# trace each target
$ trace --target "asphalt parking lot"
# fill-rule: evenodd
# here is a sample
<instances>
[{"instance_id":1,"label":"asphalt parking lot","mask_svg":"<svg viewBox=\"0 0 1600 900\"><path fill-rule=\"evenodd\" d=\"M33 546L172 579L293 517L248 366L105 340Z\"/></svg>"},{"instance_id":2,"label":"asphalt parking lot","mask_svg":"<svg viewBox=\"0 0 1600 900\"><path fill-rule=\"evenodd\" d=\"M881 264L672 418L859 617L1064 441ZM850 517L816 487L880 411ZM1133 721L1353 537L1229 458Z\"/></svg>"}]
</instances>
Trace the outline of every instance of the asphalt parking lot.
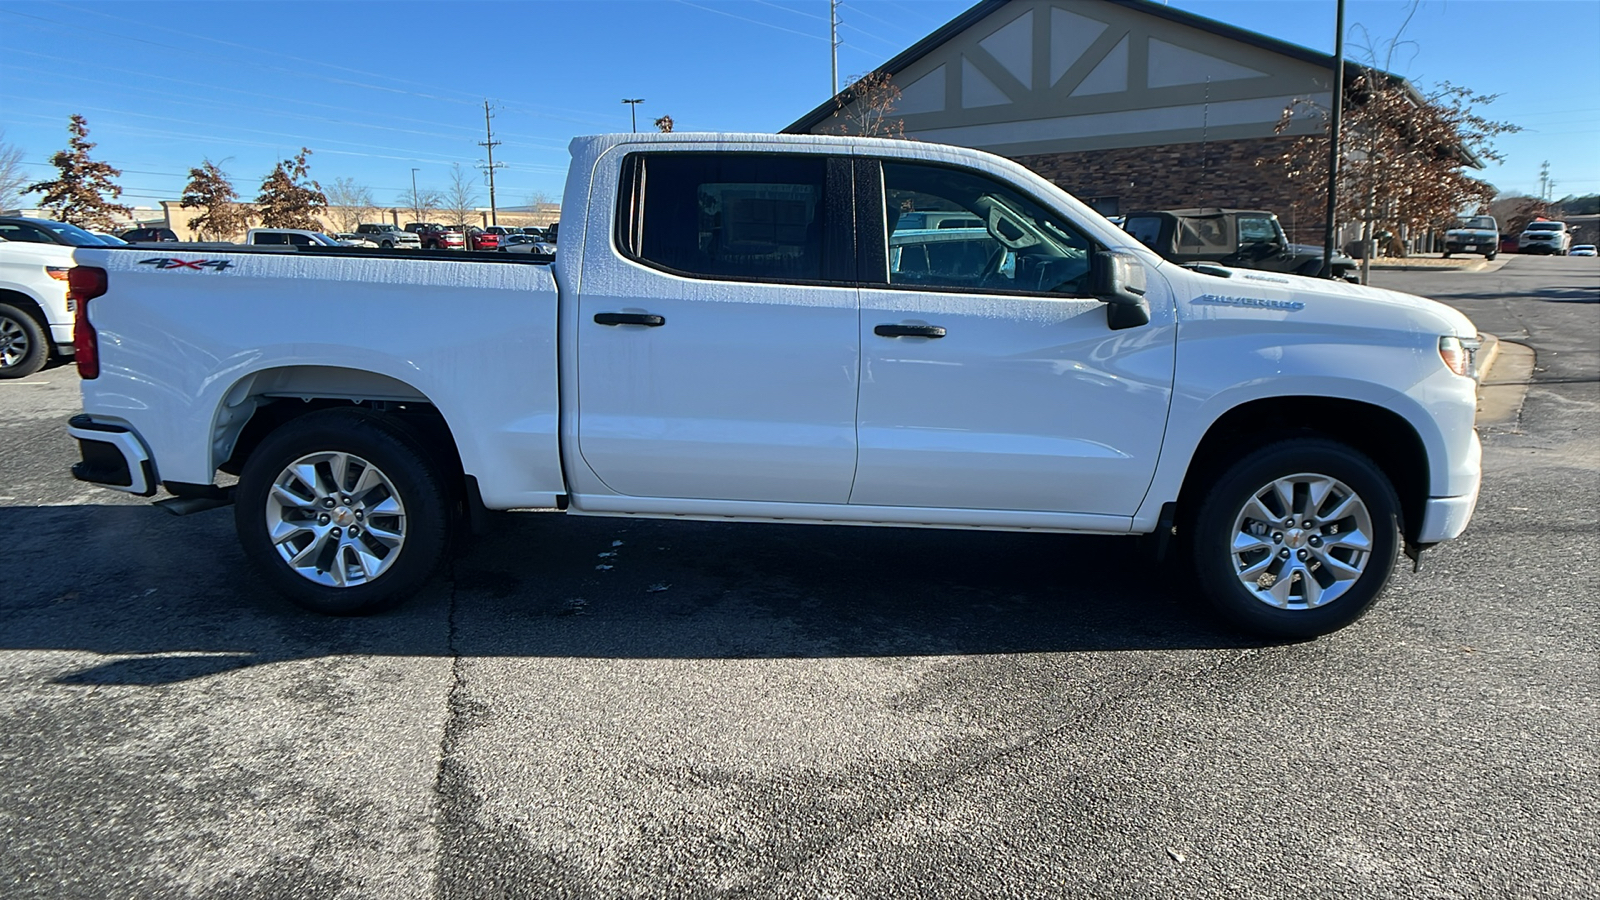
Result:
<instances>
[{"instance_id":1,"label":"asphalt parking lot","mask_svg":"<svg viewBox=\"0 0 1600 900\"><path fill-rule=\"evenodd\" d=\"M1425 554L1421 574L1400 570L1376 609L1354 627L1315 642L1271 645L1222 632L1192 604L1189 585L1143 560L1129 539L515 516L463 554L418 598L390 615L346 621L303 614L253 582L224 510L175 519L136 498L74 484L65 421L78 402L70 365L0 387L0 529L6 565L0 615L0 896L8 898L971 897L1580 897L1600 886L1596 568L1600 566L1600 272L1596 259L1511 257L1491 272L1377 272L1375 283L1437 297L1469 313L1482 329L1534 349L1533 383L1508 419L1484 428L1486 477L1477 516L1465 537Z\"/></svg>"}]
</instances>

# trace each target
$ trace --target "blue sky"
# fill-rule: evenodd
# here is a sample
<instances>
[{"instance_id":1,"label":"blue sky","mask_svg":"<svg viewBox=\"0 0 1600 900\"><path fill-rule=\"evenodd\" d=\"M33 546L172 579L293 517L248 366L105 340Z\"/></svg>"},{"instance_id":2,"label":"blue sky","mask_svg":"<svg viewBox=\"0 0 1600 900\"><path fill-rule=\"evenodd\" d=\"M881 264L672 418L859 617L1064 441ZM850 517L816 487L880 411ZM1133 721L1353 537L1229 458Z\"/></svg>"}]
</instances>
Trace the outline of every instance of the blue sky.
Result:
<instances>
[{"instance_id":1,"label":"blue sky","mask_svg":"<svg viewBox=\"0 0 1600 900\"><path fill-rule=\"evenodd\" d=\"M500 205L518 205L538 194L559 198L571 135L629 129L626 97L637 98L640 128L669 113L680 131L776 131L829 97L827 0L442 0L123 2L0 1L0 130L23 151L28 173L48 177L47 157L65 144L67 116L85 114L100 158L122 168L126 199L140 206L179 196L187 170L208 156L232 175L242 195L252 196L276 159L310 146L313 177L325 185L344 175L371 187L379 203L392 204L410 187L413 166L421 187L444 188L453 162L470 167L483 159L483 99L494 106ZM1508 159L1482 174L1503 190L1537 193L1540 164L1548 159L1556 195L1600 193L1600 0L1424 0L1404 34L1411 40L1390 66L1424 89L1445 80L1502 96L1487 112L1528 129L1497 142ZM970 0L844 0L840 77L870 70L971 5ZM1334 0L1170 0L1175 7L1325 52L1333 52ZM1410 5L1402 0L1348 0L1347 56L1360 59L1358 24L1379 41L1395 33Z\"/></svg>"}]
</instances>

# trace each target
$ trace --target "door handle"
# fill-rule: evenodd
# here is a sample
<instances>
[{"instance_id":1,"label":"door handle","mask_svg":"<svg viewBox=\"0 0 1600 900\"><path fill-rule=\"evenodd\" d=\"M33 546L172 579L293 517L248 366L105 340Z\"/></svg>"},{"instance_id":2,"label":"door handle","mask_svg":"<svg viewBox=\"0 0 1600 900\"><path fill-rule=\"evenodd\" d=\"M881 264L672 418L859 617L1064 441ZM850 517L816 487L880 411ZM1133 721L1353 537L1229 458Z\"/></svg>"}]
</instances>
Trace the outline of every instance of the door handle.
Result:
<instances>
[{"instance_id":1,"label":"door handle","mask_svg":"<svg viewBox=\"0 0 1600 900\"><path fill-rule=\"evenodd\" d=\"M639 325L649 327L658 327L664 325L665 321L664 317L659 315L632 313L615 313L608 312L595 314L594 321L598 324L610 326L625 325Z\"/></svg>"},{"instance_id":2,"label":"door handle","mask_svg":"<svg viewBox=\"0 0 1600 900\"><path fill-rule=\"evenodd\" d=\"M947 333L945 327L932 325L917 325L886 324L875 326L874 331L876 335L887 337L910 337L943 338Z\"/></svg>"}]
</instances>

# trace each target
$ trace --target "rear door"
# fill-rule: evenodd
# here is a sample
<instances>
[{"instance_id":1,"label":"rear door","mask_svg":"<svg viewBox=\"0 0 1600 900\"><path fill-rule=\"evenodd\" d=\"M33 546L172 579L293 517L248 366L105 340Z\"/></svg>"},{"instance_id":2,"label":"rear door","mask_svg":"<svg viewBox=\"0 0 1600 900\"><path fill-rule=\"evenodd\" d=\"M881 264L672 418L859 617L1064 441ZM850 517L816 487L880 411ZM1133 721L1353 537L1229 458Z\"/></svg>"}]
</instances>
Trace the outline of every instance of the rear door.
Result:
<instances>
[{"instance_id":1,"label":"rear door","mask_svg":"<svg viewBox=\"0 0 1600 900\"><path fill-rule=\"evenodd\" d=\"M858 383L858 297L850 223L849 160L816 153L673 152L626 154L617 196L591 201L590 221L616 220L609 242L586 241L582 286L577 304L578 444L582 460L605 489L639 497L827 503L846 503L855 466L855 411Z\"/></svg>"}]
</instances>

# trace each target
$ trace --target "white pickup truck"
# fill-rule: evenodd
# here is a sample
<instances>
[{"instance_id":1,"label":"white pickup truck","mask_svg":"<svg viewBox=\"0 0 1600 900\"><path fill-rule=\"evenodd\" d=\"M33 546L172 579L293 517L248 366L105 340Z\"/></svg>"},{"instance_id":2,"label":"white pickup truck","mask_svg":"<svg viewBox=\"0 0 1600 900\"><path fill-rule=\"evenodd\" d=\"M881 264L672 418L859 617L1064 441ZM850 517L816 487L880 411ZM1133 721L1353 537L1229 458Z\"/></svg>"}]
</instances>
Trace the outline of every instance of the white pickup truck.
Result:
<instances>
[{"instance_id":1,"label":"white pickup truck","mask_svg":"<svg viewBox=\"0 0 1600 900\"><path fill-rule=\"evenodd\" d=\"M79 249L69 279L80 312L76 346L85 410L69 424L82 449L75 476L192 509L233 502L242 545L273 585L306 608L342 615L392 605L429 579L449 541L490 510L555 510L584 515L1151 535L1160 550L1175 541L1195 575L1173 579L1174 591L1199 590L1236 626L1275 636L1318 636L1355 621L1382 590L1403 544L1410 553L1461 534L1475 509L1480 476L1470 320L1446 306L1410 295L1290 275L1171 264L1029 169L983 152L912 142L824 136L637 134L574 139L558 255L490 261L309 248L295 254L174 248ZM916 211L964 211L966 228L928 229ZM236 488L217 488L218 471L238 474Z\"/></svg>"}]
</instances>

